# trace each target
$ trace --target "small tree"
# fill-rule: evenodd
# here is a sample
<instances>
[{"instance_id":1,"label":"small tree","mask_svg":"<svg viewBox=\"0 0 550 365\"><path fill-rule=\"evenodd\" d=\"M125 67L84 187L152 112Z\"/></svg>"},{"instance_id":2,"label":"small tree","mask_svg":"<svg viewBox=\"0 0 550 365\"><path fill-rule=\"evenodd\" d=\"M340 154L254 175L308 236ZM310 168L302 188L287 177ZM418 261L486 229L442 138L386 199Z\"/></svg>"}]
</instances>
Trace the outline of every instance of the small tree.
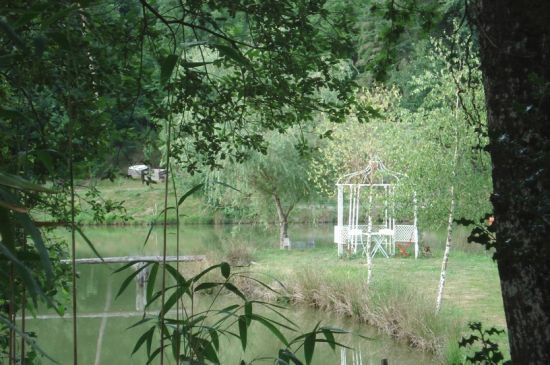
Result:
<instances>
[{"instance_id":1,"label":"small tree","mask_svg":"<svg viewBox=\"0 0 550 365\"><path fill-rule=\"evenodd\" d=\"M251 153L246 161L240 164L227 165L221 173L216 173L217 177L242 192L241 194L231 189L226 189L219 185L213 186L211 190L211 196L217 197L220 202L225 205L243 206L247 203L252 209L252 214L264 215L263 219L270 220L275 210L280 229L279 231L280 247L283 248L288 235L289 216L299 203L308 200L312 193L308 179L309 158L306 150L300 148L303 144L297 131L294 130L285 135L274 132L268 133L265 137L269 144L264 153L256 152Z\"/></svg>"}]
</instances>

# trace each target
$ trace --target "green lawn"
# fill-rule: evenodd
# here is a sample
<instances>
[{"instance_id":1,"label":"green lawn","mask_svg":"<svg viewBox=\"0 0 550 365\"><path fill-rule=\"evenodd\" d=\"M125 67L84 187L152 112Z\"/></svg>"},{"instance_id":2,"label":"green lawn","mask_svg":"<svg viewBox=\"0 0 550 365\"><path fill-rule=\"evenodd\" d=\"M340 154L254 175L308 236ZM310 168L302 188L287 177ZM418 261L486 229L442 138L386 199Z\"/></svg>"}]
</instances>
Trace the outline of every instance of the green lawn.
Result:
<instances>
[{"instance_id":1,"label":"green lawn","mask_svg":"<svg viewBox=\"0 0 550 365\"><path fill-rule=\"evenodd\" d=\"M506 326L501 295L497 267L488 254L481 252L465 252L458 248L451 252L449 262L442 310L439 315L452 321L458 319L463 330L467 334L466 325L469 321L481 321L486 328L494 326L502 329ZM320 274L324 278L337 279L341 282L365 283L367 273L366 258L337 259L335 248L317 248L312 250L298 250L282 251L277 249L256 251L253 270L266 273L287 282L304 272L313 275ZM381 257L375 257L373 267L373 284L404 286L414 291L422 298L421 305L429 305L428 311L434 309L441 265L441 257L435 249L435 257L423 257L416 260L411 257L403 258L397 257L388 259ZM509 353L506 336L499 336L498 342L505 354ZM407 304L399 307L403 310L407 310ZM415 303L411 303L411 310L418 311L414 308ZM422 317L416 319L422 321Z\"/></svg>"}]
</instances>

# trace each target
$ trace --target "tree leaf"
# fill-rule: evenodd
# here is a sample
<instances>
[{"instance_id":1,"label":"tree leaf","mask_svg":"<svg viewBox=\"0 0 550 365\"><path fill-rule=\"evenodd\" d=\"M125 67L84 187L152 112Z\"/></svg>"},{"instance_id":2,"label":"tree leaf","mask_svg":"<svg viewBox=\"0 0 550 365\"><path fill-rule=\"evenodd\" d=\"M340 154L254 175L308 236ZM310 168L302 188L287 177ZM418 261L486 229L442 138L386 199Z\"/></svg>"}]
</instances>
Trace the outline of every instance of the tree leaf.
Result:
<instances>
[{"instance_id":1,"label":"tree leaf","mask_svg":"<svg viewBox=\"0 0 550 365\"><path fill-rule=\"evenodd\" d=\"M192 68L204 66L210 64L214 63L212 62L195 62L183 61L182 63L181 61L181 66L185 68Z\"/></svg>"},{"instance_id":2,"label":"tree leaf","mask_svg":"<svg viewBox=\"0 0 550 365\"><path fill-rule=\"evenodd\" d=\"M178 56L174 54L170 54L164 58L160 61L161 70L160 77L160 81L161 85L165 85L168 81L170 78L177 63L179 58Z\"/></svg>"},{"instance_id":3,"label":"tree leaf","mask_svg":"<svg viewBox=\"0 0 550 365\"><path fill-rule=\"evenodd\" d=\"M248 58L247 58L236 48L227 45L221 44L209 44L210 47L217 49L220 54L225 57L231 59L242 66L249 68L251 68L251 64Z\"/></svg>"}]
</instances>

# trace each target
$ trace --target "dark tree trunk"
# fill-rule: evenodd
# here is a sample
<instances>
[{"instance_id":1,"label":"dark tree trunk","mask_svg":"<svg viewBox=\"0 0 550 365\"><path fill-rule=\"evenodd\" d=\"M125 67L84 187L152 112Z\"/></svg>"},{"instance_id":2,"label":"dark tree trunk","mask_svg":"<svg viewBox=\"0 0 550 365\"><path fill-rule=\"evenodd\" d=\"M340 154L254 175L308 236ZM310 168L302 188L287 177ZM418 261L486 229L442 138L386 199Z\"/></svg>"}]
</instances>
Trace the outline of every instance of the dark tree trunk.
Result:
<instances>
[{"instance_id":1,"label":"dark tree trunk","mask_svg":"<svg viewBox=\"0 0 550 365\"><path fill-rule=\"evenodd\" d=\"M285 213L280 199L277 194L273 194L273 196L275 203L278 216L280 231L280 249L286 248L290 248L287 243L288 235L288 213L289 212Z\"/></svg>"},{"instance_id":2,"label":"dark tree trunk","mask_svg":"<svg viewBox=\"0 0 550 365\"><path fill-rule=\"evenodd\" d=\"M550 2L541 0L528 2L505 0L480 0L476 18L478 27L482 67L488 114L488 124L493 171L493 194L491 199L493 204L497 236L496 253L509 336L513 364L550 364L550 201L549 194L550 181Z\"/></svg>"}]
</instances>

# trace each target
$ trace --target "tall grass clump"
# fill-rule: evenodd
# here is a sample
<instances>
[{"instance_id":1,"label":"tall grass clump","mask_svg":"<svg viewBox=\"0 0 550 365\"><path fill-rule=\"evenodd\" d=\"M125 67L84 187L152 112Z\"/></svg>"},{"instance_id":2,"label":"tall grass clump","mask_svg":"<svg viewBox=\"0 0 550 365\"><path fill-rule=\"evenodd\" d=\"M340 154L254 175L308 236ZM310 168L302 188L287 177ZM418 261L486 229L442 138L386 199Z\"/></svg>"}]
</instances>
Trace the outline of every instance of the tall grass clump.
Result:
<instances>
[{"instance_id":1,"label":"tall grass clump","mask_svg":"<svg viewBox=\"0 0 550 365\"><path fill-rule=\"evenodd\" d=\"M387 335L414 348L434 354L443 361L450 356L446 352L459 340L463 322L456 316L451 314L439 315L435 313L433 302L409 286L399 282L378 277L374 283L367 287L366 280L362 280L320 271L310 268L301 271L283 279L288 300L292 304L309 306L321 310L352 318L354 321L375 327L382 333ZM270 293L265 293L267 297L271 297ZM258 289L254 292L258 296Z\"/></svg>"},{"instance_id":2,"label":"tall grass clump","mask_svg":"<svg viewBox=\"0 0 550 365\"><path fill-rule=\"evenodd\" d=\"M251 264L254 259L255 248L250 245L243 242L239 242L231 240L227 245L224 245L224 259L233 266L247 266Z\"/></svg>"}]
</instances>

